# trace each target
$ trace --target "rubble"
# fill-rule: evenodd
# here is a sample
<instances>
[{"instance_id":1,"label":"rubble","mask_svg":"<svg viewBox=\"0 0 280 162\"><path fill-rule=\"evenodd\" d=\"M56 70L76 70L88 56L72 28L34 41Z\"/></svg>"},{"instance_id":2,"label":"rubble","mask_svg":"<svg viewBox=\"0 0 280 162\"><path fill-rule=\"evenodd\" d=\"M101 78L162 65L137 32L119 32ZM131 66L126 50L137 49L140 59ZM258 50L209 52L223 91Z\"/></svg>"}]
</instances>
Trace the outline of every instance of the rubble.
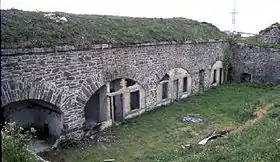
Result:
<instances>
[{"instance_id":1,"label":"rubble","mask_svg":"<svg viewBox=\"0 0 280 162\"><path fill-rule=\"evenodd\" d=\"M183 122L187 122L198 123L203 122L203 119L201 118L197 115L189 115L187 116L186 116L178 118L179 121Z\"/></svg>"}]
</instances>

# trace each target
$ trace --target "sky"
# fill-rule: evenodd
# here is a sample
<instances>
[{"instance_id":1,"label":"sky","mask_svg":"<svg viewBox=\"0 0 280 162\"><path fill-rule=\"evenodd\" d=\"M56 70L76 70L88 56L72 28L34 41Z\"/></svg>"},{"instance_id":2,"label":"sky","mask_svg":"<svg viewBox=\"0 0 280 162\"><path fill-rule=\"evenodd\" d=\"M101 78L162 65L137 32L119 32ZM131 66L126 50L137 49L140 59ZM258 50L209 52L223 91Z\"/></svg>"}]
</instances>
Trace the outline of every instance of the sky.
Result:
<instances>
[{"instance_id":1,"label":"sky","mask_svg":"<svg viewBox=\"0 0 280 162\"><path fill-rule=\"evenodd\" d=\"M57 11L81 14L92 14L113 15L139 17L160 17L164 18L179 17L183 17L201 21L209 22L213 24L223 31L228 30L233 30L232 19L231 13L234 5L234 0L1 0L1 9L6 9L13 8L25 10L50 12ZM276 22L280 22L280 0L236 0L236 8L237 12L236 19L236 31L251 33L257 33L261 30Z\"/></svg>"}]
</instances>

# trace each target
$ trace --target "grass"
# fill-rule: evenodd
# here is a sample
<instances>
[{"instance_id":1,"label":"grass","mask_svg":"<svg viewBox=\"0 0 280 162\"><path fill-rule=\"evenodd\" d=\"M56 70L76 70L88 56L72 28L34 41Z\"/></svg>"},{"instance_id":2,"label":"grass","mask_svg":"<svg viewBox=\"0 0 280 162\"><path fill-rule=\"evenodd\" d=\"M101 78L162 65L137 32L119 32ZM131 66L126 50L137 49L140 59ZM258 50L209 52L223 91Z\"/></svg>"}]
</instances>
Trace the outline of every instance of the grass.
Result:
<instances>
[{"instance_id":1,"label":"grass","mask_svg":"<svg viewBox=\"0 0 280 162\"><path fill-rule=\"evenodd\" d=\"M219 87L211 89L205 93L192 96L179 102L147 112L143 115L130 120L117 127L109 129L107 133L116 135L116 141L112 143L98 143L97 145L50 152L44 155L54 161L59 161L63 160L68 162L77 161L83 162L102 161L105 159L114 159L121 162L148 162L159 161L163 162L208 161L279 161L280 157L280 142L275 141L280 138L280 87L232 84L230 85L223 85ZM267 114L253 125L246 128L243 131L235 132L226 137L215 140L204 145L197 145L196 143L212 131L234 126L242 126L246 121L250 119L253 112L263 105L272 102L275 106L270 109ZM198 114L206 121L202 123L181 123L177 121L178 117L183 116L188 114ZM191 144L191 147L182 150L181 145Z\"/></svg>"},{"instance_id":2,"label":"grass","mask_svg":"<svg viewBox=\"0 0 280 162\"><path fill-rule=\"evenodd\" d=\"M36 12L17 10L13 9L11 10L2 10L2 31L1 36L2 48L35 47L42 47L60 45L68 45L85 46L94 43L114 43L119 44L148 42L171 41L179 41L191 40L202 41L212 39L217 39L224 38L226 35L213 25L209 23L201 22L184 18L172 18L168 19L158 18L138 18L114 16L96 15L82 15L58 12L54 13L60 17L64 16L69 22L57 22L47 17L44 17L45 13L43 12Z\"/></svg>"}]
</instances>

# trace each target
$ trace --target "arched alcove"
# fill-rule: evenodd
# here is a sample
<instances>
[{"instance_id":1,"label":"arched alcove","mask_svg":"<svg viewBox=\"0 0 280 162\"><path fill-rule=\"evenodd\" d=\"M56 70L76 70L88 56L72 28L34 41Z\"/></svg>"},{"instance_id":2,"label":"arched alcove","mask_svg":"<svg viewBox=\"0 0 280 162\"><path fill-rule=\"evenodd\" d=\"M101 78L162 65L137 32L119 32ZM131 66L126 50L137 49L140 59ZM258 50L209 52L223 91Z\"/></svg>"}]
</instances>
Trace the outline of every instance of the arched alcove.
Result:
<instances>
[{"instance_id":1,"label":"arched alcove","mask_svg":"<svg viewBox=\"0 0 280 162\"><path fill-rule=\"evenodd\" d=\"M88 100L85 106L85 113L86 125L90 127L91 124L103 123L103 127L109 126L113 122L120 122L128 118L132 117L134 113L145 109L145 91L143 87L135 81L131 79L125 78L120 79L116 79L109 82L102 86L94 92Z\"/></svg>"},{"instance_id":2,"label":"arched alcove","mask_svg":"<svg viewBox=\"0 0 280 162\"><path fill-rule=\"evenodd\" d=\"M4 120L7 122L16 122L17 125L20 126L26 130L29 130L32 126L37 132L38 138L46 141L52 145L60 136L62 132L63 128L63 114L60 109L56 106L43 100L28 99L26 100L22 100L14 102L7 104L2 108L4 113Z\"/></svg>"},{"instance_id":3,"label":"arched alcove","mask_svg":"<svg viewBox=\"0 0 280 162\"><path fill-rule=\"evenodd\" d=\"M216 61L214 65L212 66L211 70L210 81L212 86L215 86L219 84L222 84L224 79L223 66L223 65L222 61Z\"/></svg>"},{"instance_id":4,"label":"arched alcove","mask_svg":"<svg viewBox=\"0 0 280 162\"><path fill-rule=\"evenodd\" d=\"M192 80L191 76L187 71L187 70L180 68L175 68L173 69L168 71L163 77L160 81L158 86L157 89L157 99L160 105L161 104L165 104L175 100L179 100L180 98L184 98L190 95L191 93L192 87Z\"/></svg>"}]
</instances>

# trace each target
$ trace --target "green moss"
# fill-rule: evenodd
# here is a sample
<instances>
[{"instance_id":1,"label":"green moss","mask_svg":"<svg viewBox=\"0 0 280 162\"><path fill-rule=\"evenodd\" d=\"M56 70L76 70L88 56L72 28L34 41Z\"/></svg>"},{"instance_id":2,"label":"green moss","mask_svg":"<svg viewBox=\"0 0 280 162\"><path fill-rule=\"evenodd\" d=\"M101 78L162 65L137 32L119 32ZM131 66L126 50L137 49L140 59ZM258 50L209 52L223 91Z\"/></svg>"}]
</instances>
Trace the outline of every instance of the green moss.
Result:
<instances>
[{"instance_id":1,"label":"green moss","mask_svg":"<svg viewBox=\"0 0 280 162\"><path fill-rule=\"evenodd\" d=\"M71 45L86 45L94 43L117 43L124 44L131 43L148 42L171 41L177 41L179 42L187 40L203 41L204 40L225 38L227 36L213 25L205 22L201 23L193 20L182 18L172 18L168 19L156 18L137 18L114 16L90 15L81 15L57 12L55 14L61 17L64 16L69 22L56 22L56 21L44 16L45 12L34 12L15 10L2 10L3 22L2 33L1 37L2 43L2 48L25 47L36 47L60 45L68 44Z\"/></svg>"}]
</instances>

